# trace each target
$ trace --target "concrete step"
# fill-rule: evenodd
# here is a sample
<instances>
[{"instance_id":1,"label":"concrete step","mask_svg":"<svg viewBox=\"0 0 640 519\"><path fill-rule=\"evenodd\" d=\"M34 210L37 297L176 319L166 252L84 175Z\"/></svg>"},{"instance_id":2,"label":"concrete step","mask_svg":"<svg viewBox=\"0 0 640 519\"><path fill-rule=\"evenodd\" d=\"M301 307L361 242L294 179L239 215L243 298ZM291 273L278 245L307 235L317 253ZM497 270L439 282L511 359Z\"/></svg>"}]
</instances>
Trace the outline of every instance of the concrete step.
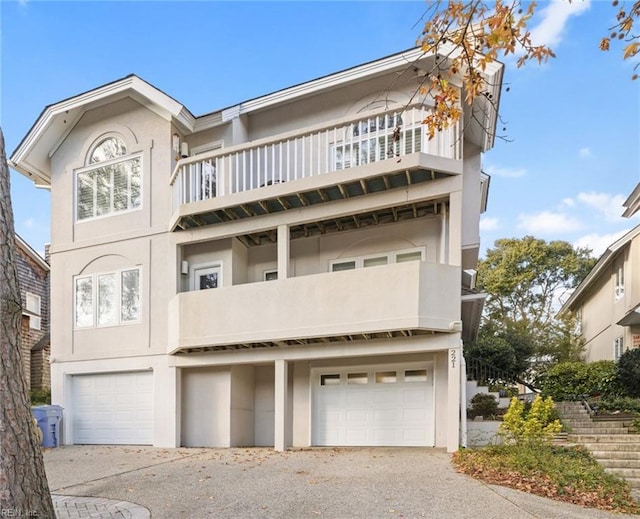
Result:
<instances>
[{"instance_id":1,"label":"concrete step","mask_svg":"<svg viewBox=\"0 0 640 519\"><path fill-rule=\"evenodd\" d=\"M630 478L635 478L640 479L640 469L626 468L609 468L605 467L605 472L612 474L614 474L627 480Z\"/></svg>"},{"instance_id":2,"label":"concrete step","mask_svg":"<svg viewBox=\"0 0 640 519\"><path fill-rule=\"evenodd\" d=\"M558 413L559 417L563 420L570 419L586 420L590 420L591 419L589 413L585 412L583 413Z\"/></svg>"},{"instance_id":3,"label":"concrete step","mask_svg":"<svg viewBox=\"0 0 640 519\"><path fill-rule=\"evenodd\" d=\"M571 427L571 434L578 435L628 435L628 429L623 427L619 428L598 428L589 426L591 427Z\"/></svg>"},{"instance_id":4,"label":"concrete step","mask_svg":"<svg viewBox=\"0 0 640 519\"><path fill-rule=\"evenodd\" d=\"M637 444L640 446L640 434L577 434L569 433L569 440L582 443L622 443Z\"/></svg>"},{"instance_id":5,"label":"concrete step","mask_svg":"<svg viewBox=\"0 0 640 519\"><path fill-rule=\"evenodd\" d=\"M590 451L595 459L602 460L607 460L611 461L618 460L634 461L640 463L640 449L636 450L606 450L602 448L597 448L596 450ZM600 445L599 447L605 447ZM627 447L629 445L624 445Z\"/></svg>"},{"instance_id":6,"label":"concrete step","mask_svg":"<svg viewBox=\"0 0 640 519\"><path fill-rule=\"evenodd\" d=\"M640 489L640 478L636 478L628 477L629 478L625 478L625 479L629 484L632 489ZM636 493L636 500L638 500L638 496Z\"/></svg>"},{"instance_id":7,"label":"concrete step","mask_svg":"<svg viewBox=\"0 0 640 519\"><path fill-rule=\"evenodd\" d=\"M640 452L640 444L632 443L614 443L616 442L601 443L576 442L569 437L568 441L579 444L591 452Z\"/></svg>"},{"instance_id":8,"label":"concrete step","mask_svg":"<svg viewBox=\"0 0 640 519\"><path fill-rule=\"evenodd\" d=\"M636 459L600 459L596 458L601 465L606 468L613 468L636 469L640 470L640 460Z\"/></svg>"},{"instance_id":9,"label":"concrete step","mask_svg":"<svg viewBox=\"0 0 640 519\"><path fill-rule=\"evenodd\" d=\"M563 419L562 421L571 425L576 426L603 428L620 427L625 427L625 421L593 421L589 419Z\"/></svg>"}]
</instances>

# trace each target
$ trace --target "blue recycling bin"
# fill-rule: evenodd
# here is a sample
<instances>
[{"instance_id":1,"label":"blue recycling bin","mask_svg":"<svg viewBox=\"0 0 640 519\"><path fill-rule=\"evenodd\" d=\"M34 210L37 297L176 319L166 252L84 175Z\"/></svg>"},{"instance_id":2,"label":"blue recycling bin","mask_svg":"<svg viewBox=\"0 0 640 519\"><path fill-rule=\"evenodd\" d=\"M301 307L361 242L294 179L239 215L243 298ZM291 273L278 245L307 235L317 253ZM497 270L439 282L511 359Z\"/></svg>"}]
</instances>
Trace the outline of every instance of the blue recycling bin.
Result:
<instances>
[{"instance_id":1,"label":"blue recycling bin","mask_svg":"<svg viewBox=\"0 0 640 519\"><path fill-rule=\"evenodd\" d=\"M58 405L41 405L41 406L32 406L32 414L37 421L38 425L42 432L42 447L51 448L59 446L59 424L62 417L62 407Z\"/></svg>"}]
</instances>

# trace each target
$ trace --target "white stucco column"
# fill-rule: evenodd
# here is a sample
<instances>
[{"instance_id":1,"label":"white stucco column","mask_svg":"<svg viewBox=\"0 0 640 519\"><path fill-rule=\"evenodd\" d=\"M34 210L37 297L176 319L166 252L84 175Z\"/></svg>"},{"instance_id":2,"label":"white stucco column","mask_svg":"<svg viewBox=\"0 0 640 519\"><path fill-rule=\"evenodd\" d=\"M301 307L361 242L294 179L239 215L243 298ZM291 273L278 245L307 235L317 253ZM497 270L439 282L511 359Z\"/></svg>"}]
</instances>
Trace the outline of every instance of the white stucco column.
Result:
<instances>
[{"instance_id":1,"label":"white stucco column","mask_svg":"<svg viewBox=\"0 0 640 519\"><path fill-rule=\"evenodd\" d=\"M155 388L154 403L154 427L153 440L154 446L168 448L176 448L180 446L181 433L180 428L180 419L181 413L180 404L181 368L161 366L157 366L154 370L154 384Z\"/></svg>"},{"instance_id":2,"label":"white stucco column","mask_svg":"<svg viewBox=\"0 0 640 519\"><path fill-rule=\"evenodd\" d=\"M462 214L463 210L462 199L462 191L451 192L449 197L448 234L449 239L448 256L448 263L451 265L460 266L462 263Z\"/></svg>"},{"instance_id":3,"label":"white stucco column","mask_svg":"<svg viewBox=\"0 0 640 519\"><path fill-rule=\"evenodd\" d=\"M460 385L462 352L460 346L456 347L450 347L448 351L448 386L447 390L448 398L446 414L447 418L447 441L446 439L447 452L454 452L458 450L459 445L460 423L460 404L461 390Z\"/></svg>"},{"instance_id":4,"label":"white stucco column","mask_svg":"<svg viewBox=\"0 0 640 519\"><path fill-rule=\"evenodd\" d=\"M277 452L286 450L287 444L288 405L288 361L282 360L275 360L275 395L274 418L274 448Z\"/></svg>"},{"instance_id":5,"label":"white stucco column","mask_svg":"<svg viewBox=\"0 0 640 519\"><path fill-rule=\"evenodd\" d=\"M290 277L290 234L288 225L279 225L277 229L277 247L278 279L286 279Z\"/></svg>"}]
</instances>

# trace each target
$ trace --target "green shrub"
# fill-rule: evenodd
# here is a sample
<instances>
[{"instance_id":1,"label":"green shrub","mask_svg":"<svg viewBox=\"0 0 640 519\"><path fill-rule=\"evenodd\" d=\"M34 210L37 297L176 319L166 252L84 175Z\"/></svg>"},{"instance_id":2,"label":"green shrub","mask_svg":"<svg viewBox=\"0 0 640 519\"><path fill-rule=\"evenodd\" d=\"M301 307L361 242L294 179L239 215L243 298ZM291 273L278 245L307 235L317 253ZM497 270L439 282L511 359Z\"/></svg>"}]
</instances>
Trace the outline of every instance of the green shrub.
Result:
<instances>
[{"instance_id":1,"label":"green shrub","mask_svg":"<svg viewBox=\"0 0 640 519\"><path fill-rule=\"evenodd\" d=\"M569 400L580 400L592 396L614 397L619 395L620 391L618 380L618 367L614 361L598 361L588 364L576 362L559 363L540 376L537 381L544 396L549 396L558 401Z\"/></svg>"},{"instance_id":2,"label":"green shrub","mask_svg":"<svg viewBox=\"0 0 640 519\"><path fill-rule=\"evenodd\" d=\"M486 419L495 417L498 413L498 402L493 395L485 393L477 393L471 400L471 407L468 412L468 418L474 418L477 416L481 416Z\"/></svg>"},{"instance_id":3,"label":"green shrub","mask_svg":"<svg viewBox=\"0 0 640 519\"><path fill-rule=\"evenodd\" d=\"M619 412L627 414L640 414L640 398L622 397L616 397L614 398L591 399L587 400L590 406L596 413L605 412Z\"/></svg>"},{"instance_id":4,"label":"green shrub","mask_svg":"<svg viewBox=\"0 0 640 519\"><path fill-rule=\"evenodd\" d=\"M51 404L51 393L50 389L44 389L42 390L38 390L30 391L30 395L31 405L47 405Z\"/></svg>"},{"instance_id":5,"label":"green shrub","mask_svg":"<svg viewBox=\"0 0 640 519\"><path fill-rule=\"evenodd\" d=\"M627 396L636 397L640 397L640 349L636 349L628 350L622 354L618 362L618 380L622 389Z\"/></svg>"},{"instance_id":6,"label":"green shrub","mask_svg":"<svg viewBox=\"0 0 640 519\"><path fill-rule=\"evenodd\" d=\"M555 416L555 405L551 397L543 398L538 394L527 412L524 403L513 397L510 405L499 428L499 432L509 443L522 444L541 444L550 442L556 434L562 430L562 424Z\"/></svg>"},{"instance_id":7,"label":"green shrub","mask_svg":"<svg viewBox=\"0 0 640 519\"><path fill-rule=\"evenodd\" d=\"M587 450L581 447L564 447L549 445L537 445L523 444L492 446L477 450L462 450L454 454L453 462L461 472L486 481L492 484L500 484L549 498L621 513L638 513L640 508L632 496L628 484L621 479L611 474L607 474Z\"/></svg>"}]
</instances>

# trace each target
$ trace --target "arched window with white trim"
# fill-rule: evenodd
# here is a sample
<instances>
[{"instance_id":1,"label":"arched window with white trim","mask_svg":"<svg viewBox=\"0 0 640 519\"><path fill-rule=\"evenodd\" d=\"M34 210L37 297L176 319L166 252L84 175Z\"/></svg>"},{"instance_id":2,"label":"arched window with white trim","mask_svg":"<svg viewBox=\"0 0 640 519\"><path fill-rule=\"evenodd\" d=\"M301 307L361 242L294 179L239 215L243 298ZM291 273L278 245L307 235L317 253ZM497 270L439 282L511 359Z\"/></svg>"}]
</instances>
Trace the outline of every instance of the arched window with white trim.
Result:
<instances>
[{"instance_id":1,"label":"arched window with white trim","mask_svg":"<svg viewBox=\"0 0 640 519\"><path fill-rule=\"evenodd\" d=\"M109 136L96 143L87 159L87 166L77 171L76 176L76 220L81 221L140 209L142 200L142 159L140 154L129 154L126 145L119 137Z\"/></svg>"}]
</instances>

